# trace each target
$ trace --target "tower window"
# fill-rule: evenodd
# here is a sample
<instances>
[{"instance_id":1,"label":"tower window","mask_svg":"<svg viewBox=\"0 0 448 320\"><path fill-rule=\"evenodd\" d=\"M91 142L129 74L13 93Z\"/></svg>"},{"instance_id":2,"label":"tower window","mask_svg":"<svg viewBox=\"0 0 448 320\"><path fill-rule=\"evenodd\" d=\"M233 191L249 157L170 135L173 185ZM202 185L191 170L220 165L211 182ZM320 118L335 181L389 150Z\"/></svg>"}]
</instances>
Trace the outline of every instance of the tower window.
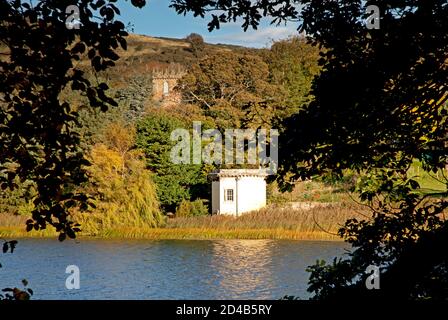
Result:
<instances>
[{"instance_id":1,"label":"tower window","mask_svg":"<svg viewBox=\"0 0 448 320\"><path fill-rule=\"evenodd\" d=\"M163 84L163 95L168 95L169 93L169 85L167 81L164 81Z\"/></svg>"}]
</instances>

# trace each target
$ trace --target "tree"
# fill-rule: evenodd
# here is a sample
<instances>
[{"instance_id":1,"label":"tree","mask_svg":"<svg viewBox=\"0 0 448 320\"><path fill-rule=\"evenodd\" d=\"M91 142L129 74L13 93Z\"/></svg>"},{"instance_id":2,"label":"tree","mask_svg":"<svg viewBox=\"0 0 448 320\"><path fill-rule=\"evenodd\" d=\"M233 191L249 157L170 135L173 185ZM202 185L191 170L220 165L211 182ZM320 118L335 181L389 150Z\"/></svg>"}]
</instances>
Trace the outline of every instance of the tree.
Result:
<instances>
[{"instance_id":1,"label":"tree","mask_svg":"<svg viewBox=\"0 0 448 320\"><path fill-rule=\"evenodd\" d=\"M218 128L222 130L229 128L256 127L269 124L282 107L278 104L281 94L281 88L269 82L269 67L260 56L246 53L223 51L206 57L190 67L189 71L181 80L178 85L181 90L186 101L197 104L203 109L205 115L213 118Z\"/></svg>"},{"instance_id":2,"label":"tree","mask_svg":"<svg viewBox=\"0 0 448 320\"><path fill-rule=\"evenodd\" d=\"M310 95L312 81L319 72L318 60L319 58L319 49L315 46L309 44L303 36L293 36L289 38L273 42L271 48L265 51L264 58L269 66L270 72L271 82L281 86L285 91L282 95L283 100L282 105L286 106L279 116L283 119L297 112L299 108L303 108L313 99Z\"/></svg>"},{"instance_id":3,"label":"tree","mask_svg":"<svg viewBox=\"0 0 448 320\"><path fill-rule=\"evenodd\" d=\"M287 120L280 141L281 181L286 188L290 186L284 177L302 178L328 171L342 175L346 168L358 171L369 177L369 182L359 185L360 198L372 207L372 218L349 220L339 232L354 248L349 256L335 260L329 265L318 263L310 268L311 274L309 290L321 299L374 297L381 298L432 298L445 299L448 295L448 257L445 245L448 239L448 224L441 215L448 206L447 190L434 194L422 194L417 181L407 176L407 170L414 159L421 160L424 170L430 173L443 168L447 161L447 78L448 27L446 2L441 0L421 1L384 1L378 4L371 1L259 1L243 6L237 1L217 0L195 5L193 1L174 1L172 5L178 13L192 12L200 17L215 10L208 29L218 28L220 24L242 17L244 21L242 28L257 27L262 17L268 15L277 23L301 17L300 30L306 32L311 43L325 48L319 61L322 71L313 81L311 93L314 98L307 107ZM381 290L367 290L364 284L366 267L370 265L380 266ZM379 30L367 28L365 21L370 16L366 9L371 4L379 6L381 26ZM295 6L299 4L303 5L300 16Z\"/></svg>"},{"instance_id":4,"label":"tree","mask_svg":"<svg viewBox=\"0 0 448 320\"><path fill-rule=\"evenodd\" d=\"M175 146L176 142L171 140L171 134L175 129L182 128L187 128L185 123L175 118L162 114L151 114L137 124L137 136L136 145L145 152L147 164L147 168L154 173L153 178L157 186L157 192L158 198L164 211L173 213L182 200L194 200L198 198L208 198L208 193L207 174L202 165L194 164L177 164L173 163L170 157L171 149Z\"/></svg>"},{"instance_id":5,"label":"tree","mask_svg":"<svg viewBox=\"0 0 448 320\"><path fill-rule=\"evenodd\" d=\"M185 39L190 45L190 49L193 54L196 58L200 58L204 55L205 45L203 37L199 34L195 33L190 33Z\"/></svg>"},{"instance_id":6,"label":"tree","mask_svg":"<svg viewBox=\"0 0 448 320\"><path fill-rule=\"evenodd\" d=\"M155 185L150 174L146 169L143 154L137 150L128 150L124 153L122 147L115 147L113 145L97 144L92 147L89 157L91 164L87 169L90 177L89 183L83 186L84 191L92 196L95 207L84 213L74 213L75 220L83 226L82 230L87 234L96 234L122 227L128 228L133 227L145 228L150 227L159 227L165 222L157 198ZM118 129L115 125L113 129ZM120 141L119 146L123 145Z\"/></svg>"}]
</instances>

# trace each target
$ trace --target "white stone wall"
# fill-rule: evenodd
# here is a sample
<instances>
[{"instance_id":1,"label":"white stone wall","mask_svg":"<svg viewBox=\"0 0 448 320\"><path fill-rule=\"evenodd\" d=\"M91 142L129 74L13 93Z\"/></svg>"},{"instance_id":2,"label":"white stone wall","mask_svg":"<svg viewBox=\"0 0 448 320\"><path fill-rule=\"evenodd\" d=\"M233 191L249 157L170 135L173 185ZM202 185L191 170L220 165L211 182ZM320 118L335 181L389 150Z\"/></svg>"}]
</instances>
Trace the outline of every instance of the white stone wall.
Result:
<instances>
[{"instance_id":1,"label":"white stone wall","mask_svg":"<svg viewBox=\"0 0 448 320\"><path fill-rule=\"evenodd\" d=\"M266 205L266 183L264 177L249 176L238 177L238 182L235 177L219 177L219 181L212 181L212 212L214 213L235 215L259 209ZM233 189L234 199L233 201L226 201L226 189Z\"/></svg>"},{"instance_id":2,"label":"white stone wall","mask_svg":"<svg viewBox=\"0 0 448 320\"><path fill-rule=\"evenodd\" d=\"M233 177L221 177L220 180L219 199L220 197L220 211L219 209L220 214L236 214L236 187L235 178ZM227 190L228 189L233 189L234 191L234 201L226 201L225 198L225 190Z\"/></svg>"},{"instance_id":3,"label":"white stone wall","mask_svg":"<svg viewBox=\"0 0 448 320\"><path fill-rule=\"evenodd\" d=\"M238 212L241 213L247 212L259 209L266 206L266 183L264 177L252 177L241 177L238 182Z\"/></svg>"}]
</instances>

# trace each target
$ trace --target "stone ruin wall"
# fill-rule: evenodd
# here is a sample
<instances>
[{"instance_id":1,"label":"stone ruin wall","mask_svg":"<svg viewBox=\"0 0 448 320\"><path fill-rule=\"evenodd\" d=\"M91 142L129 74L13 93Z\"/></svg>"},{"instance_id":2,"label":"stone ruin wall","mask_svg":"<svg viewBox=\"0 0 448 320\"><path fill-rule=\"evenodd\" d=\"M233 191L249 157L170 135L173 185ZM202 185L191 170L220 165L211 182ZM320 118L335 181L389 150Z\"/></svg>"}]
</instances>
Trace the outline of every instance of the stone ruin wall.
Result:
<instances>
[{"instance_id":1,"label":"stone ruin wall","mask_svg":"<svg viewBox=\"0 0 448 320\"><path fill-rule=\"evenodd\" d=\"M153 96L153 100L160 102L163 106L167 106L175 104L179 104L181 101L181 93L175 89L179 79L183 77L185 73L183 70L178 68L179 69L168 69L161 71L155 70L152 74ZM165 90L168 89L168 92Z\"/></svg>"}]
</instances>

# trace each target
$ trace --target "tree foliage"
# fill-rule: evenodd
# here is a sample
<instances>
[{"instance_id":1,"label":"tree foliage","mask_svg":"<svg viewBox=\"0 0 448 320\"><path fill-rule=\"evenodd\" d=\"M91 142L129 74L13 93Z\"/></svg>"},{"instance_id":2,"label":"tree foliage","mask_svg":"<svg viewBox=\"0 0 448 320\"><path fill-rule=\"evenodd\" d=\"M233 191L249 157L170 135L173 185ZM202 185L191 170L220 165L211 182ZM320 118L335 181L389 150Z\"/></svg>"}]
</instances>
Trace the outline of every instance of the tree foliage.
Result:
<instances>
[{"instance_id":1,"label":"tree foliage","mask_svg":"<svg viewBox=\"0 0 448 320\"><path fill-rule=\"evenodd\" d=\"M176 217L181 217L202 216L207 215L209 214L209 210L203 199L199 199L192 201L187 200L183 199L179 205L176 210Z\"/></svg>"},{"instance_id":2,"label":"tree foliage","mask_svg":"<svg viewBox=\"0 0 448 320\"><path fill-rule=\"evenodd\" d=\"M270 49L265 51L264 58L269 66L271 82L283 88L279 93L284 102L280 103L285 106L278 116L282 119L292 115L300 109L305 107L313 98L310 94L312 81L319 72L318 59L319 61L319 48L308 43L304 37L300 36L291 36L290 38L273 42Z\"/></svg>"},{"instance_id":3,"label":"tree foliage","mask_svg":"<svg viewBox=\"0 0 448 320\"><path fill-rule=\"evenodd\" d=\"M207 198L208 193L207 174L202 165L196 164L174 164L170 157L170 152L176 142L171 140L171 132L177 129L188 128L187 124L175 118L162 114L152 114L147 117L137 124L137 139L136 145L145 152L147 164L147 168L154 173L154 180L157 186L157 192L158 198L164 210L174 212L177 206L185 199L189 200L201 197Z\"/></svg>"},{"instance_id":4,"label":"tree foliage","mask_svg":"<svg viewBox=\"0 0 448 320\"><path fill-rule=\"evenodd\" d=\"M102 144L93 146L89 157L92 164L87 170L91 177L84 190L92 196L95 207L85 213L75 214L76 220L81 223L83 231L87 234L96 234L122 227L157 227L163 225L164 219L161 213L157 198L155 185L149 173L145 168L143 157L138 151L128 152L124 158L119 150L110 148Z\"/></svg>"},{"instance_id":5,"label":"tree foliage","mask_svg":"<svg viewBox=\"0 0 448 320\"><path fill-rule=\"evenodd\" d=\"M181 90L186 101L197 104L204 110L204 114L212 118L219 129L248 127L255 127L270 124L272 119L281 108L279 103L281 94L281 87L269 82L269 67L259 55L228 51L224 51L207 56L194 64L180 82L178 86Z\"/></svg>"},{"instance_id":6,"label":"tree foliage","mask_svg":"<svg viewBox=\"0 0 448 320\"><path fill-rule=\"evenodd\" d=\"M382 7L381 29L370 31L363 25L364 9L360 3L348 3L341 7L326 6L327 16L320 12L318 6L311 5L304 13L305 27L328 51L323 54L325 65L322 74L314 82L312 92L315 98L306 110L288 120L286 136L295 138L284 142L283 147L294 152L289 154L282 172L291 171L302 177L328 170L341 174L345 168L368 172L372 177L371 182L359 187L360 197L372 207L372 217L347 221L339 234L355 247L347 259L336 260L330 265L317 265L311 268L310 290L318 298L343 298L367 296L386 298L447 298L447 286L446 280L448 261L443 249L447 225L441 215L447 206L446 198L436 199L421 194L418 183L407 176L408 169L414 159L420 159L425 170L434 172L443 167L447 160L446 142L447 100L446 82L447 76L446 54L448 43L445 31L447 26L442 17L446 12L439 1L406 3L411 7L396 4ZM363 274L370 264L381 267L381 290L366 291ZM424 30L416 26L417 20L420 26L425 25Z\"/></svg>"},{"instance_id":7,"label":"tree foliage","mask_svg":"<svg viewBox=\"0 0 448 320\"><path fill-rule=\"evenodd\" d=\"M87 169L89 176L89 182L83 186L83 191L92 196L94 207L85 214L79 213L75 215L86 233L95 234L119 227L157 227L163 224L164 220L162 216L157 198L155 185L150 174L145 167L144 157L140 150L135 149L135 129L131 126L126 127L119 123L111 123L106 129L103 142L95 144L91 149L88 157L91 164Z\"/></svg>"},{"instance_id":8,"label":"tree foliage","mask_svg":"<svg viewBox=\"0 0 448 320\"><path fill-rule=\"evenodd\" d=\"M190 45L190 50L193 54L196 59L200 58L205 54L204 49L205 51L205 45L203 37L199 34L195 33L190 33L185 39Z\"/></svg>"}]
</instances>

